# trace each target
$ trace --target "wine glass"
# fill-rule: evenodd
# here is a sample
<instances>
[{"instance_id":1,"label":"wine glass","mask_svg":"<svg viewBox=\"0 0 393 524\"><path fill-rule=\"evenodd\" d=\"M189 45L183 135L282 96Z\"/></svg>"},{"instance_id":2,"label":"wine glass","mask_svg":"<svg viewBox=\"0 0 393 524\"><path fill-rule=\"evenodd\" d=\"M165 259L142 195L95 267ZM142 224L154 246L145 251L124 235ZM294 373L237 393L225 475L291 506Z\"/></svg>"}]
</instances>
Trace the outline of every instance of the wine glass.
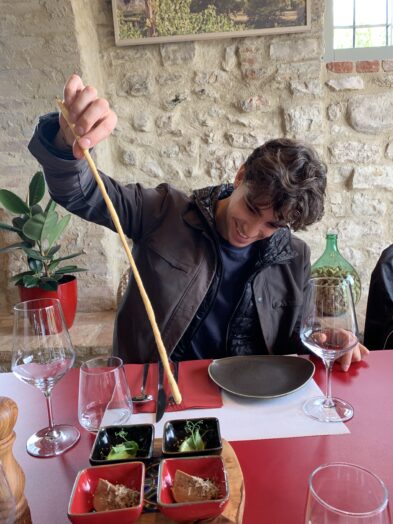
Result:
<instances>
[{"instance_id":1,"label":"wine glass","mask_svg":"<svg viewBox=\"0 0 393 524\"><path fill-rule=\"evenodd\" d=\"M75 427L68 425L54 425L51 402L51 394L54 386L74 364L75 354L65 322L59 300L50 298L22 301L13 308L14 318L12 357L12 370L16 377L28 384L35 386L44 394L46 401L49 423L48 427L41 429L30 437L27 442L27 450L30 455L41 457L50 457L58 455L70 448L78 441L80 434Z\"/></svg>"},{"instance_id":2,"label":"wine glass","mask_svg":"<svg viewBox=\"0 0 393 524\"><path fill-rule=\"evenodd\" d=\"M388 493L385 485L379 477L367 469L353 464L343 463L331 463L322 465L315 469L309 477L308 494L305 518L305 524L321 524L325 523L334 524L391 524L388 503Z\"/></svg>"},{"instance_id":3,"label":"wine glass","mask_svg":"<svg viewBox=\"0 0 393 524\"><path fill-rule=\"evenodd\" d=\"M357 335L357 326L352 294L349 281L345 279L332 277L317 277L310 279L306 293L301 323L300 335L304 345L323 360L326 371L326 393L324 397L318 397L310 399L303 405L303 409L306 414L320 421L327 422L348 421L353 415L353 408L348 402L331 396L331 377L334 361L353 349L358 342Z\"/></svg>"}]
</instances>

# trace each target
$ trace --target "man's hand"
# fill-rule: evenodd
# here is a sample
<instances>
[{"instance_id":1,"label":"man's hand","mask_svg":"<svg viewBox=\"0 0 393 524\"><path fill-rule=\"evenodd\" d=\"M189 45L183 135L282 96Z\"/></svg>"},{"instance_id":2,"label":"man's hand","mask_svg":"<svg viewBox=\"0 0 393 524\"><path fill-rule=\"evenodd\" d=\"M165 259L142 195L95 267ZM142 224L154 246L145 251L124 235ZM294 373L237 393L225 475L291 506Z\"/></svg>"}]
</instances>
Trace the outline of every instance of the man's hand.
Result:
<instances>
[{"instance_id":1,"label":"man's hand","mask_svg":"<svg viewBox=\"0 0 393 524\"><path fill-rule=\"evenodd\" d=\"M352 345L356 340L354 334L341 328L342 329L329 330L313 333L312 340L322 347L329 344L331 347L344 348ZM361 361L364 357L368 355L369 351L366 347L359 343L357 343L352 349L336 361L341 363L342 371L348 371L352 361L353 362Z\"/></svg>"},{"instance_id":2,"label":"man's hand","mask_svg":"<svg viewBox=\"0 0 393 524\"><path fill-rule=\"evenodd\" d=\"M110 108L107 100L103 98L98 98L96 89L91 86L85 86L79 76L74 74L68 80L64 88L64 103L68 109L71 121L75 124L75 131L80 137L80 146L76 141L73 134L62 115L60 115L60 129L54 143L59 146L67 144L73 148L73 156L78 159L83 157L83 152L81 148L88 149L94 146L109 136L115 127L117 122L117 116Z\"/></svg>"},{"instance_id":3,"label":"man's hand","mask_svg":"<svg viewBox=\"0 0 393 524\"><path fill-rule=\"evenodd\" d=\"M341 357L338 361L341 365L342 371L348 371L352 361L353 362L358 362L362 360L369 354L369 350L362 344L358 343L351 351Z\"/></svg>"}]
</instances>

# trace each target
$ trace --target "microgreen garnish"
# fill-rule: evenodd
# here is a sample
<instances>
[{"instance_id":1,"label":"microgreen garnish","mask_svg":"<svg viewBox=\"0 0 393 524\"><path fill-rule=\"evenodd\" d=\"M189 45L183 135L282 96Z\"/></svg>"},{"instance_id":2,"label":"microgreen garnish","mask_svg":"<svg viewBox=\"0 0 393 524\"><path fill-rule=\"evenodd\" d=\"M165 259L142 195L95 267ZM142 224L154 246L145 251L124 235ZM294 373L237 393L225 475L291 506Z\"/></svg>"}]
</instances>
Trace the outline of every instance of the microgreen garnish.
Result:
<instances>
[{"instance_id":1,"label":"microgreen garnish","mask_svg":"<svg viewBox=\"0 0 393 524\"><path fill-rule=\"evenodd\" d=\"M200 451L205 449L205 443L203 438L206 433L206 430L201 436L201 427L204 421L202 420L195 422L188 420L185 424L185 432L190 435L183 441L179 447L179 451L183 452L196 451Z\"/></svg>"},{"instance_id":2,"label":"microgreen garnish","mask_svg":"<svg viewBox=\"0 0 393 524\"><path fill-rule=\"evenodd\" d=\"M110 451L106 458L108 460L114 460L131 458L135 458L137 454L140 449L138 443L132 440L127 440L127 432L124 430L120 430L119 432L115 432L115 436L117 436L125 441L117 445L112 446Z\"/></svg>"}]
</instances>

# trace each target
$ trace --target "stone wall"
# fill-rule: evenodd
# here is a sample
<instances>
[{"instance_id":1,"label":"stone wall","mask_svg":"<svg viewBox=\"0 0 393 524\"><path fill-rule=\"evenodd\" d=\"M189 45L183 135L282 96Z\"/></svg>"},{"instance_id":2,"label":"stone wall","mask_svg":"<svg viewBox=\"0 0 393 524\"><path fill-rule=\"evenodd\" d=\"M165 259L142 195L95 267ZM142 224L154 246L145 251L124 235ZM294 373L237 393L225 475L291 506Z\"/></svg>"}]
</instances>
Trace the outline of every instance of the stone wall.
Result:
<instances>
[{"instance_id":1,"label":"stone wall","mask_svg":"<svg viewBox=\"0 0 393 524\"><path fill-rule=\"evenodd\" d=\"M363 284L363 297L358 309L364 310L370 273L382 249L390 243L393 160L393 84L392 61L386 61L377 68L371 65L349 67L322 63L324 0L312 1L312 30L303 33L142 46L115 47L110 0L73 0L69 2L54 0L2 1L2 65L1 88L0 186L21 191L37 167L25 147L38 114L54 109L54 97L60 95L65 79L74 71L81 73L86 83L94 84L103 96L107 97L119 116L118 126L112 138L97 149L97 164L122 183L138 181L151 186L167 180L186 190L232 180L238 168L254 147L269 138L280 136L304 139L315 145L329 165L328 195L324 220L300 235L311 245L313 261L323 252L325 231L332 228L338 230L340 251L358 268ZM89 272L80 277L80 309L87 311L114 307L117 282L126 265L125 258L113 233L73 218L64 247L84 248L87 254L79 263L89 267ZM15 299L15 291L6 279L16 270L16 256L2 256L0 260L0 308L9 308ZM0 209L0 221L7 217ZM1 244L6 235L0 234Z\"/></svg>"}]
</instances>

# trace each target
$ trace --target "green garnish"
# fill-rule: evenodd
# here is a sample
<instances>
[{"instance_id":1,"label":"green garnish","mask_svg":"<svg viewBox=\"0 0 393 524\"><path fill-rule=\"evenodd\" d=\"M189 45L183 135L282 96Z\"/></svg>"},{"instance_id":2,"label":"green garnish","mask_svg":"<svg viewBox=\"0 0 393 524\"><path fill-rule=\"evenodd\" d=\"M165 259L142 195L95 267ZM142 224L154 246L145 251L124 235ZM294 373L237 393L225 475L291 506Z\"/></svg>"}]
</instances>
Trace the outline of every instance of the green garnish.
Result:
<instances>
[{"instance_id":1,"label":"green garnish","mask_svg":"<svg viewBox=\"0 0 393 524\"><path fill-rule=\"evenodd\" d=\"M125 430L122 430L114 434L125 441L121 443L112 447L109 453L106 458L106 460L116 460L120 459L135 458L137 454L140 449L138 443L132 440L127 440L127 434Z\"/></svg>"},{"instance_id":2,"label":"green garnish","mask_svg":"<svg viewBox=\"0 0 393 524\"><path fill-rule=\"evenodd\" d=\"M185 425L185 429L186 433L190 435L183 441L179 447L180 452L200 451L205 449L205 443L203 439L205 432L201 435L200 431L203 421L201 420L197 422L187 421Z\"/></svg>"}]
</instances>

